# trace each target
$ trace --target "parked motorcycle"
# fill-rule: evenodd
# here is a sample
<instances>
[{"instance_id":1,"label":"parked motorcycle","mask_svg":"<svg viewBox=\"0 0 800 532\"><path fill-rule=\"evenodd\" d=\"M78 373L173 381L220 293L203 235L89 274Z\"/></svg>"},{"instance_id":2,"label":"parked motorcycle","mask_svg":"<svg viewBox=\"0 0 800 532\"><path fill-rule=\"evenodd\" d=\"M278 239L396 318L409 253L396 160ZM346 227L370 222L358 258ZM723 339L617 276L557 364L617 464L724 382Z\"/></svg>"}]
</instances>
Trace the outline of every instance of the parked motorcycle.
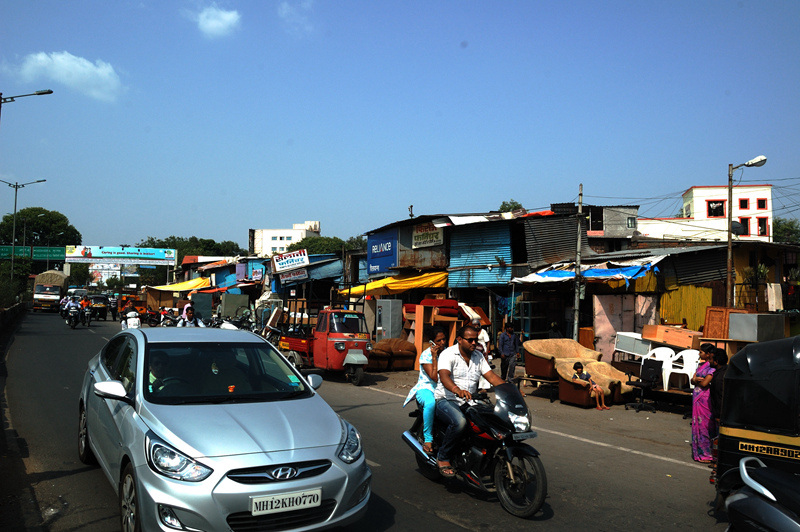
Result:
<instances>
[{"instance_id":1,"label":"parked motorcycle","mask_svg":"<svg viewBox=\"0 0 800 532\"><path fill-rule=\"evenodd\" d=\"M522 441L536 437L536 433L530 430L530 413L524 400L514 384L506 383L495 387L496 405L492 405L485 392L473 393L473 401L462 405L461 409L467 419L468 425L454 452L451 463L459 476L467 483L484 491L496 491L502 507L514 516L525 518L530 517L541 509L547 493L547 478L537 450ZM414 450L417 463L422 475L431 480L438 480L441 476L438 470L435 454L442 441L446 427L437 422L434 426L434 455L428 455L423 449L423 426L422 413L418 409L408 414L415 419L411 428L402 435L403 440Z\"/></svg>"},{"instance_id":2,"label":"parked motorcycle","mask_svg":"<svg viewBox=\"0 0 800 532\"><path fill-rule=\"evenodd\" d=\"M66 323L74 330L78 324L81 320L81 310L78 308L72 307L74 308L70 308L66 311L67 313Z\"/></svg>"},{"instance_id":3,"label":"parked motorcycle","mask_svg":"<svg viewBox=\"0 0 800 532\"><path fill-rule=\"evenodd\" d=\"M148 306L145 312L140 315L140 319L141 319L151 327L156 327L160 325L162 320L162 314L153 310Z\"/></svg>"},{"instance_id":4,"label":"parked motorcycle","mask_svg":"<svg viewBox=\"0 0 800 532\"><path fill-rule=\"evenodd\" d=\"M739 474L745 485L730 495L725 502L729 520L729 531L761 531L765 530L784 531L800 531L800 476L774 467L767 467L759 458L748 456L741 459L739 463Z\"/></svg>"}]
</instances>

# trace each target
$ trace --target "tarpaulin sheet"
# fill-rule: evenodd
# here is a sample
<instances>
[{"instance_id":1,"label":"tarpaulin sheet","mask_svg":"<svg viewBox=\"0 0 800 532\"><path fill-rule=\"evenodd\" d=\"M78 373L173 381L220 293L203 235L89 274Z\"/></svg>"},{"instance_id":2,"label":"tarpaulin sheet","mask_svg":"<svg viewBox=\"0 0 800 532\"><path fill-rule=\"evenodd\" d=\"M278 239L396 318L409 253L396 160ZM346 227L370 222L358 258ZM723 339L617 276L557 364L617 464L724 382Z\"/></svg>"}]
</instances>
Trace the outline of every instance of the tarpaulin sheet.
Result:
<instances>
[{"instance_id":1,"label":"tarpaulin sheet","mask_svg":"<svg viewBox=\"0 0 800 532\"><path fill-rule=\"evenodd\" d=\"M592 268L582 269L582 277L587 281L623 280L627 283L629 280L644 277L651 268L649 264L648 265L617 268ZM528 275L524 277L514 278L511 282L522 283L538 283L568 281L574 280L575 276L574 268L571 270L552 270L534 273Z\"/></svg>"},{"instance_id":2,"label":"tarpaulin sheet","mask_svg":"<svg viewBox=\"0 0 800 532\"><path fill-rule=\"evenodd\" d=\"M339 290L339 294L346 296L379 295L388 295L400 293L416 288L430 288L445 287L447 283L448 272L431 272L420 274L404 274L371 282L364 285L360 285L347 289Z\"/></svg>"},{"instance_id":3,"label":"tarpaulin sheet","mask_svg":"<svg viewBox=\"0 0 800 532\"><path fill-rule=\"evenodd\" d=\"M162 291L178 292L192 290L207 287L211 284L210 278L199 277L199 278L194 279L180 283L176 283L167 285L155 286L147 287L151 289Z\"/></svg>"}]
</instances>

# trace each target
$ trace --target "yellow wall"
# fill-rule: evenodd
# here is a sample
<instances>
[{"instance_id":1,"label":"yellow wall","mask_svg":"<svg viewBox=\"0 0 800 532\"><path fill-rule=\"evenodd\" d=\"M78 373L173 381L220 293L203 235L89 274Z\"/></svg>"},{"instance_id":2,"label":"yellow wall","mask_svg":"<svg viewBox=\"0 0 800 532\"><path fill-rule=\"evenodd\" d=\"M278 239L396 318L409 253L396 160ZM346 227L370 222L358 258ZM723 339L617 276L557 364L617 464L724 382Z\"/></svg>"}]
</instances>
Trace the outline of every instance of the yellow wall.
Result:
<instances>
[{"instance_id":1,"label":"yellow wall","mask_svg":"<svg viewBox=\"0 0 800 532\"><path fill-rule=\"evenodd\" d=\"M679 323L686 317L688 329L697 330L704 324L706 308L712 304L712 288L689 285L679 285L676 290L671 290L662 294L660 301L660 317L670 323Z\"/></svg>"}]
</instances>

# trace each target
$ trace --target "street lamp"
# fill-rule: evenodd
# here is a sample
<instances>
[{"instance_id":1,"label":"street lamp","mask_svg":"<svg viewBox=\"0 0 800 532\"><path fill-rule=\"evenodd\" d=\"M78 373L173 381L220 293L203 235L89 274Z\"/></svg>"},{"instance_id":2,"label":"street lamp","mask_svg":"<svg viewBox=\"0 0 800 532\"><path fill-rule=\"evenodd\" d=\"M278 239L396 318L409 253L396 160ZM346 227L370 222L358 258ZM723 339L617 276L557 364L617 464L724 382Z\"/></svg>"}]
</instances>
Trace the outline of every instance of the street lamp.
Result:
<instances>
[{"instance_id":1,"label":"street lamp","mask_svg":"<svg viewBox=\"0 0 800 532\"><path fill-rule=\"evenodd\" d=\"M12 187L15 188L15 201L14 214L11 261L10 281L13 281L13 268L14 264L15 242L16 215L17 195L18 189L30 184L46 181L44 180L40 180L22 184L17 183L13 184L0 180ZM8 103L14 102L18 98L33 96L49 95L53 93L53 91L48 89L46 90L40 90L33 93L7 97L3 97L2 92L0 92L0 116L2 109L2 105Z\"/></svg>"},{"instance_id":2,"label":"street lamp","mask_svg":"<svg viewBox=\"0 0 800 532\"><path fill-rule=\"evenodd\" d=\"M15 253L16 223L17 203L17 195L19 189L31 184L44 182L47 180L39 180L21 184L17 183L19 182L11 183L0 179L0 182L5 183L10 187L15 189L14 207L12 231L11 265L10 280L13 281L13 277Z\"/></svg>"},{"instance_id":3,"label":"street lamp","mask_svg":"<svg viewBox=\"0 0 800 532\"><path fill-rule=\"evenodd\" d=\"M727 263L726 286L726 307L733 307L733 297L734 293L732 279L733 266L732 247L732 221L733 199L733 171L741 167L759 167L764 165L768 159L762 155L736 166L729 164L728 173L728 212L727 221L728 225L727 230Z\"/></svg>"}]
</instances>

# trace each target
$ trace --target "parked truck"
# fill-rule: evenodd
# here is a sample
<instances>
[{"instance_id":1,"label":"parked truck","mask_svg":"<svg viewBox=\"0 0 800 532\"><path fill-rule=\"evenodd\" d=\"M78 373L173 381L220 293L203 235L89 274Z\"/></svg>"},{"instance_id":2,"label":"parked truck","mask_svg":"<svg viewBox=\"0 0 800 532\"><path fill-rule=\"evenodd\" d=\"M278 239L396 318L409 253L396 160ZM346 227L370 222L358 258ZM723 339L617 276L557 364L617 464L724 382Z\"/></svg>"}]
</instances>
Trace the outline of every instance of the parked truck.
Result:
<instances>
[{"instance_id":1,"label":"parked truck","mask_svg":"<svg viewBox=\"0 0 800 532\"><path fill-rule=\"evenodd\" d=\"M58 311L61 298L65 295L68 284L68 276L61 271L53 270L49 270L37 275L34 282L33 299L33 311L44 310Z\"/></svg>"}]
</instances>

